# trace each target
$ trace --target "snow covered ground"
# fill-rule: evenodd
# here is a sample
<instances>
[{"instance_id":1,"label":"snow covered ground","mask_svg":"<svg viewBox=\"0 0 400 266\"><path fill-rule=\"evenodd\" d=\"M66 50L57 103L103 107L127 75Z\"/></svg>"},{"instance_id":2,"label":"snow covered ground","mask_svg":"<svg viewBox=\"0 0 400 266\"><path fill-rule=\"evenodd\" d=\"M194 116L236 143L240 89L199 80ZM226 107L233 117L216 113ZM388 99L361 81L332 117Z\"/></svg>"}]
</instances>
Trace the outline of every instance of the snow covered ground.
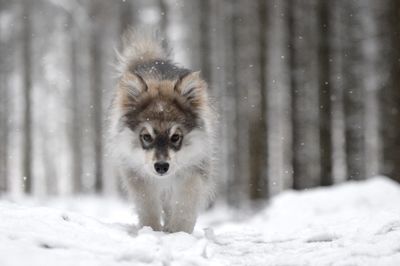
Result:
<instances>
[{"instance_id":1,"label":"snow covered ground","mask_svg":"<svg viewBox=\"0 0 400 266\"><path fill-rule=\"evenodd\" d=\"M238 211L219 206L201 216L193 235L184 233L166 234L145 228L139 230L135 227L136 217L130 214L130 209L124 202L113 199L83 198L53 200L46 202L47 207L39 206L31 200L18 201L14 203L4 199L0 203L0 266L19 265L102 265L106 266L119 265L369 265L400 265L400 186L385 178L379 177L365 182L345 184L330 188L320 188L302 192L286 192L278 196L267 206L257 213Z\"/></svg>"}]
</instances>

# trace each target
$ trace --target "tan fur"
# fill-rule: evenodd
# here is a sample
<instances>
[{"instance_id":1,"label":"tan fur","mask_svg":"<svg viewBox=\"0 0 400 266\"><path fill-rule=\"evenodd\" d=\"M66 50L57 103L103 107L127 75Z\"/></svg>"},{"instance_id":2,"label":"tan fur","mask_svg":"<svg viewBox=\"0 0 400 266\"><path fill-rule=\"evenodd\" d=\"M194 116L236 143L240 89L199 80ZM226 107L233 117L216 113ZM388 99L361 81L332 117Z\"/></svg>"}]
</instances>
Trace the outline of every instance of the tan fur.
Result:
<instances>
[{"instance_id":1,"label":"tan fur","mask_svg":"<svg viewBox=\"0 0 400 266\"><path fill-rule=\"evenodd\" d=\"M181 95L185 88L195 88L196 92L196 96L188 102L194 109L199 109L207 105L207 85L205 81L200 78L198 71L185 77L182 81L174 80L143 79L147 86L147 91L141 94L137 99L138 101L147 97L154 98L152 99L163 98L169 100L177 98L181 101L186 101ZM144 90L136 75L130 72L127 72L120 81L117 93L118 102L121 108L128 108L134 104L131 97L134 97L129 92L129 86L136 86Z\"/></svg>"},{"instance_id":2,"label":"tan fur","mask_svg":"<svg viewBox=\"0 0 400 266\"><path fill-rule=\"evenodd\" d=\"M133 29L128 29L124 34L122 38L123 48L122 54L117 51L117 55L119 62L117 69L120 73L125 73L131 66L139 63L148 61L152 59L159 58L165 58L167 54L162 47L155 31L141 31Z\"/></svg>"}]
</instances>

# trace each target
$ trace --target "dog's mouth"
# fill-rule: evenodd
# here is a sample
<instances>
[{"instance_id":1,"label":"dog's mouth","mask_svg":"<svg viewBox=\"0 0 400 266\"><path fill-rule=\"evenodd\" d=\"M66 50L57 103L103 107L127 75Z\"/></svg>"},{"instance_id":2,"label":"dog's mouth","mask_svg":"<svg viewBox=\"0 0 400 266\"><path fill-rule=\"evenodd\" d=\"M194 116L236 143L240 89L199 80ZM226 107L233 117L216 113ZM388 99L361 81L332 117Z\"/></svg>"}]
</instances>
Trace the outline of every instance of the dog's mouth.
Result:
<instances>
[{"instance_id":1,"label":"dog's mouth","mask_svg":"<svg viewBox=\"0 0 400 266\"><path fill-rule=\"evenodd\" d=\"M170 170L169 170L165 172L160 173L155 170L150 171L152 172L153 176L155 176L157 178L164 179L162 178L167 178L167 177L171 176L172 171Z\"/></svg>"},{"instance_id":2,"label":"dog's mouth","mask_svg":"<svg viewBox=\"0 0 400 266\"><path fill-rule=\"evenodd\" d=\"M169 173L167 172L165 173L160 173L162 174L158 173L155 173L156 176L161 177L167 176Z\"/></svg>"},{"instance_id":3,"label":"dog's mouth","mask_svg":"<svg viewBox=\"0 0 400 266\"><path fill-rule=\"evenodd\" d=\"M173 169L169 169L168 171L162 174L160 174L154 171L153 172L154 177L158 179L167 179L172 177L176 175L178 173Z\"/></svg>"}]
</instances>

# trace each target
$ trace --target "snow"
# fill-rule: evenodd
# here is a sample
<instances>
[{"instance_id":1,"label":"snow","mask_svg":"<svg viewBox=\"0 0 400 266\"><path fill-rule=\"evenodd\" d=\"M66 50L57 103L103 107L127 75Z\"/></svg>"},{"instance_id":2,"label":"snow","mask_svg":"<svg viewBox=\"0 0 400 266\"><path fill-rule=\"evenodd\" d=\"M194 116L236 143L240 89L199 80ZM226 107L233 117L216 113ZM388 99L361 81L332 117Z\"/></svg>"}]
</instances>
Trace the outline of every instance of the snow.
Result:
<instances>
[{"instance_id":1,"label":"snow","mask_svg":"<svg viewBox=\"0 0 400 266\"><path fill-rule=\"evenodd\" d=\"M277 196L267 205L257 212L231 209L221 204L201 216L192 235L184 233L167 234L153 231L149 228L136 229L135 225L137 221L135 215L130 213L130 207L123 200L89 197L81 197L40 201L29 199L11 201L6 199L0 200L0 266L17 265L105 265L109 266L116 265L364 265L400 265L400 186L384 177L377 177L367 181L355 183L347 183L329 188L319 188L301 192L288 191Z\"/></svg>"}]
</instances>

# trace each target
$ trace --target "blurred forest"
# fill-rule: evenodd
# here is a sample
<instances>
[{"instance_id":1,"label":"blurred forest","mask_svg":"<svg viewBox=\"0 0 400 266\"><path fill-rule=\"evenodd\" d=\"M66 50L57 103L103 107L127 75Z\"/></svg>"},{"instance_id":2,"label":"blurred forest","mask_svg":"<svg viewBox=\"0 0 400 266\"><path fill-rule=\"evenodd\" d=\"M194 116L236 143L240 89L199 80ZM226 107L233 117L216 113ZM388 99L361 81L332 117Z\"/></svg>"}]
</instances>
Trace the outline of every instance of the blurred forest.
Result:
<instances>
[{"instance_id":1,"label":"blurred forest","mask_svg":"<svg viewBox=\"0 0 400 266\"><path fill-rule=\"evenodd\" d=\"M15 195L30 194L37 196L100 193L108 195L121 195L121 187L105 150L106 140L105 123L107 111L115 85L115 48L120 49L120 36L127 27L146 25L159 29L166 38L174 60L183 65L202 72L203 77L210 83L210 90L219 111L219 137L220 158L218 163L221 198L234 205L251 200L270 197L288 188L301 189L363 179L382 173L400 182L400 0L252 0L114 0L0 0L0 193Z\"/></svg>"}]
</instances>

